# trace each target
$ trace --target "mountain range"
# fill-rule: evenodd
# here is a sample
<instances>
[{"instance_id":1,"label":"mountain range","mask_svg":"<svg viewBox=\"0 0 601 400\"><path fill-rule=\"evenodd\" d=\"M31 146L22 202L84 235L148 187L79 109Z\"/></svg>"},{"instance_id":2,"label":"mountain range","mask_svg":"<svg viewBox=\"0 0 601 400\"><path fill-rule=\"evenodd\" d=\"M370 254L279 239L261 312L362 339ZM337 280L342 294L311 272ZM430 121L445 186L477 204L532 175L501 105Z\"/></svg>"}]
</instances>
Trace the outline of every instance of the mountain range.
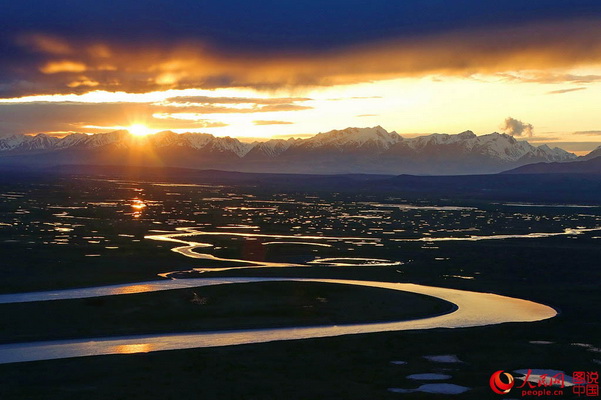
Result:
<instances>
[{"instance_id":1,"label":"mountain range","mask_svg":"<svg viewBox=\"0 0 601 400\"><path fill-rule=\"evenodd\" d=\"M218 137L203 133L177 133L166 131L142 137L132 135L126 131L92 134L74 133L61 138L40 134L34 136L14 135L0 139L0 165L40 167L74 164L103 165L129 165L155 167L177 167L252 172L308 173L319 174L364 173L437 175L486 174L499 172L538 162L566 162L579 160L577 156L559 148L551 148L547 145L535 146L506 134L494 133L478 136L470 131L454 134L434 134L412 138L405 138L395 132L389 132L379 126L368 128L350 128L321 133L306 139L273 139L263 142L245 143L230 137ZM583 158L589 159L601 154L601 147Z\"/></svg>"},{"instance_id":2,"label":"mountain range","mask_svg":"<svg viewBox=\"0 0 601 400\"><path fill-rule=\"evenodd\" d=\"M536 163L530 164L507 171L503 172L503 174L601 174L601 155L594 157L588 157L588 155L578 161L558 163L557 162L547 163ZM596 151L601 150L599 147Z\"/></svg>"}]
</instances>

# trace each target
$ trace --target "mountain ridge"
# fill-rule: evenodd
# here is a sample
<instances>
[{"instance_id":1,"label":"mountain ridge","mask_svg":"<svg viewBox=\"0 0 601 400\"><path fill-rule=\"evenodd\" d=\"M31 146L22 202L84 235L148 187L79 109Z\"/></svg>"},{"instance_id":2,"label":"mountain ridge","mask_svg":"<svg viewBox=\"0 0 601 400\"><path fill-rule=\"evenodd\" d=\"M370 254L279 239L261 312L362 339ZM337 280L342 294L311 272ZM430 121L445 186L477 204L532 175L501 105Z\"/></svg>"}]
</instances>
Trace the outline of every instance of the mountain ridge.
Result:
<instances>
[{"instance_id":1,"label":"mountain ridge","mask_svg":"<svg viewBox=\"0 0 601 400\"><path fill-rule=\"evenodd\" d=\"M75 133L59 138L43 134L31 136L11 136L0 139L0 164L58 165L83 161L97 165L112 164L210 168L254 172L325 173L368 173L440 175L500 172L534 162L563 162L576 160L577 156L564 150L543 145L537 147L506 134L494 132L490 134L477 136L471 130L456 134L434 134L406 139L394 131L389 132L380 126L367 128L349 128L320 133L306 139L272 139L262 142L245 143L233 137L219 137L206 133L177 133L165 131L142 137L134 136L123 130L90 135Z\"/></svg>"},{"instance_id":2,"label":"mountain ridge","mask_svg":"<svg viewBox=\"0 0 601 400\"><path fill-rule=\"evenodd\" d=\"M501 174L601 174L601 155L593 158L580 159L576 161L560 163L556 162L548 163L537 163L529 164L510 170L504 172Z\"/></svg>"}]
</instances>

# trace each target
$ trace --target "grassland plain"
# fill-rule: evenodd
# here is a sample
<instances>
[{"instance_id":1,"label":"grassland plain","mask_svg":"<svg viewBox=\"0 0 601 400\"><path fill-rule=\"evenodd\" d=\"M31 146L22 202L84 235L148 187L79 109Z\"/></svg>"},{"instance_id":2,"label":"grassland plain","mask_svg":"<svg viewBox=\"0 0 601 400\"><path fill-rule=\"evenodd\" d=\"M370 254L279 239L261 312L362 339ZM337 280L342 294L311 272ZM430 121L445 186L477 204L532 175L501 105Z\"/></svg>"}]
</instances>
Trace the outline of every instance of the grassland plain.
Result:
<instances>
[{"instance_id":1,"label":"grassland plain","mask_svg":"<svg viewBox=\"0 0 601 400\"><path fill-rule=\"evenodd\" d=\"M205 230L246 224L271 233L293 232L345 236L381 237L380 246L332 241L332 247L281 249L270 245L268 252L259 252L254 242L250 252L245 240L216 239L212 251L220 256L302 262L319 257L347 256L396 260L404 264L391 267L324 267L268 268L207 272L201 276L281 276L355 279L406 282L502 294L552 305L561 313L550 321L471 328L387 333L217 348L97 357L0 365L0 395L2 399L212 398L219 399L298 399L433 398L433 394L402 394L389 392L388 388L413 388L420 385L406 377L416 373L444 373L452 376L448 382L472 389L455 397L469 399L496 398L486 383L492 371L537 368L561 370L569 374L576 370L598 370L601 324L598 313L601 250L598 232L542 238L471 241L403 242L387 240L382 232L398 230L392 238L431 235L495 234L561 231L565 227L592 226L599 221L599 208L517 206L484 201L454 200L452 205L466 208L458 210L379 208L373 202L399 203L399 199L362 194L348 195L297 192L276 194L243 187L170 188L133 182L116 186L111 182L79 181L71 185L53 183L55 189L4 186L0 222L11 225L0 228L3 259L0 291L6 293L153 280L160 273L221 263L188 258L170 251L171 244L144 240L151 230L173 231L175 227L201 224ZM2 306L2 342L64 337L101 331L108 333L115 325L123 332L163 330L185 331L203 326L188 309L196 309L193 290L63 302L35 307L35 303ZM306 285L297 298L284 286L247 286L236 295L228 293L218 313L202 315L211 320L207 326L233 327L239 322L247 326L320 322L332 317L377 318L396 317L410 309L417 313L417 299L359 289ZM456 355L460 363L438 363L424 359L425 355ZM134 217L130 201L138 196L148 204L141 217ZM449 200L423 199L423 205L449 205ZM197 295L215 299L223 288ZM252 202L257 210L239 210ZM322 304L317 298L337 299ZM314 307L314 313L305 313L307 305ZM89 203L113 203L96 207ZM476 227L478 232L461 232Z\"/></svg>"}]
</instances>

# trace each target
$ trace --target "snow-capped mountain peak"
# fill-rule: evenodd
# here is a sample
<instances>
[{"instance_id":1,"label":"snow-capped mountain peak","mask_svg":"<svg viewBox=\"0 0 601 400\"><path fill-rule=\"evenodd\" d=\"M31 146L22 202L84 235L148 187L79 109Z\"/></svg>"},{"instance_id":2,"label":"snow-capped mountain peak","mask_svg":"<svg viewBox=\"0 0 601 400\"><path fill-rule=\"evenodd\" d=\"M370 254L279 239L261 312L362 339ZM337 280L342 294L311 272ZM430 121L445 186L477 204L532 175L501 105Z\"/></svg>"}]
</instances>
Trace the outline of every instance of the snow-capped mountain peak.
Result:
<instances>
[{"instance_id":1,"label":"snow-capped mountain peak","mask_svg":"<svg viewBox=\"0 0 601 400\"><path fill-rule=\"evenodd\" d=\"M56 144L56 148L67 148L84 144L87 141L93 136L82 133L72 133L60 139Z\"/></svg>"},{"instance_id":2,"label":"snow-capped mountain peak","mask_svg":"<svg viewBox=\"0 0 601 400\"><path fill-rule=\"evenodd\" d=\"M537 147L506 134L496 132L478 136L469 130L456 134L434 134L411 138L404 138L395 132L389 132L380 126L365 128L349 128L321 133L307 139L273 139L263 142L245 143L230 137L218 137L205 133L177 133L170 131L159 132L151 136L137 137L124 130L90 135L79 133L70 134L61 139L43 134L32 136L14 135L0 139L0 154L10 154L16 156L36 154L29 162L60 164L61 160L68 159L83 162L118 164L125 162L136 148L140 148L140 154L153 155L149 162L158 162L162 165L188 166L198 168L214 168L218 166L238 170L323 173L353 172L439 174L487 173L498 172L533 162L562 162L577 159L575 155L559 148L552 148L544 144ZM601 147L588 156L601 155ZM6 158L6 163L18 158Z\"/></svg>"},{"instance_id":3,"label":"snow-capped mountain peak","mask_svg":"<svg viewBox=\"0 0 601 400\"><path fill-rule=\"evenodd\" d=\"M218 151L227 152L231 152L235 153L239 157L244 157L252 148L254 146L253 143L248 143L240 142L238 139L227 136L223 137L214 138L213 148Z\"/></svg>"},{"instance_id":4,"label":"snow-capped mountain peak","mask_svg":"<svg viewBox=\"0 0 601 400\"><path fill-rule=\"evenodd\" d=\"M253 144L252 150L254 153L261 154L265 155L269 157L277 157L300 140L300 139L291 138L286 140L284 139L273 139L263 142L257 142Z\"/></svg>"},{"instance_id":5,"label":"snow-capped mountain peak","mask_svg":"<svg viewBox=\"0 0 601 400\"><path fill-rule=\"evenodd\" d=\"M12 135L0 139L0 151L6 151L11 150L17 147L27 140L28 136L20 135Z\"/></svg>"},{"instance_id":6,"label":"snow-capped mountain peak","mask_svg":"<svg viewBox=\"0 0 601 400\"><path fill-rule=\"evenodd\" d=\"M302 143L308 147L321 147L325 146L338 148L353 147L360 147L366 144L371 144L381 149L386 149L404 139L396 132L388 132L380 126L368 128L347 128L343 130L334 130L327 132L318 134L306 140Z\"/></svg>"},{"instance_id":7,"label":"snow-capped mountain peak","mask_svg":"<svg viewBox=\"0 0 601 400\"><path fill-rule=\"evenodd\" d=\"M463 140L467 140L476 138L477 137L475 133L474 132L470 130L467 130L458 134L457 133L457 137Z\"/></svg>"}]
</instances>

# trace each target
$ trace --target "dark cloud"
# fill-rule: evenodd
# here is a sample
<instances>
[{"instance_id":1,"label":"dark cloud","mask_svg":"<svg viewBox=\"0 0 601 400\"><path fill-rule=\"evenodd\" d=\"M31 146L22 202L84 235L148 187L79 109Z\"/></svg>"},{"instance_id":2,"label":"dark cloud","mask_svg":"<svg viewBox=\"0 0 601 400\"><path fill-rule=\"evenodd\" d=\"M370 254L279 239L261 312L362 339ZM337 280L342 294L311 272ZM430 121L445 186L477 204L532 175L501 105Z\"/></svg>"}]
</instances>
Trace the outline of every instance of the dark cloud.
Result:
<instances>
[{"instance_id":1,"label":"dark cloud","mask_svg":"<svg viewBox=\"0 0 601 400\"><path fill-rule=\"evenodd\" d=\"M293 122L284 121L270 120L257 120L253 121L254 125L276 125L293 124Z\"/></svg>"},{"instance_id":2,"label":"dark cloud","mask_svg":"<svg viewBox=\"0 0 601 400\"><path fill-rule=\"evenodd\" d=\"M404 34L357 40L349 44L341 39L339 45L316 49L310 47L260 48L249 46L239 49L217 45L206 35L170 36L169 31L150 40L138 43L129 36L114 37L109 33L92 36L77 33L76 27L68 36L58 31L19 29L0 42L0 97L11 97L29 94L80 93L95 90L138 92L179 88L249 87L263 90L356 83L404 76L447 75L466 76L477 74L503 73L509 79L555 82L584 83L601 80L601 76L537 73L550 68L564 68L601 62L601 17L591 12L586 19L547 21L530 21L519 26L515 23L501 25L466 26L447 31L438 28L426 33L417 30ZM508 71L536 71L530 75L514 75ZM277 30L271 37L279 37Z\"/></svg>"},{"instance_id":3,"label":"dark cloud","mask_svg":"<svg viewBox=\"0 0 601 400\"><path fill-rule=\"evenodd\" d=\"M601 136L601 130L590 130L588 131L579 131L573 132L573 134L578 135L582 135L597 136Z\"/></svg>"},{"instance_id":4,"label":"dark cloud","mask_svg":"<svg viewBox=\"0 0 601 400\"><path fill-rule=\"evenodd\" d=\"M588 89L584 87L579 87L577 88L573 88L560 90L556 90L548 92L546 93L549 94L561 94L566 93L583 90Z\"/></svg>"},{"instance_id":5,"label":"dark cloud","mask_svg":"<svg viewBox=\"0 0 601 400\"><path fill-rule=\"evenodd\" d=\"M532 137L534 128L533 125L526 123L510 117L506 118L502 127L501 128L504 132L510 135L519 137L521 136Z\"/></svg>"},{"instance_id":6,"label":"dark cloud","mask_svg":"<svg viewBox=\"0 0 601 400\"><path fill-rule=\"evenodd\" d=\"M74 36L87 40L115 42L126 41L137 46L145 45L149 42L167 44L185 40L201 39L218 49L238 51L251 48L253 52L302 50L320 51L386 39L429 35L461 29L475 29L488 26L510 26L541 21L554 21L585 16L601 16L601 4L595 0L532 0L526 3L522 0L477 1L369 0L305 0L301 2L264 0L226 0L218 1L196 0L145 0L122 0L118 2L55 0L22 0L3 3L0 24L7 33L20 33L24 31L43 32L59 37ZM52 50L57 54L69 54L74 48L57 41L46 40L34 43L37 49Z\"/></svg>"}]
</instances>

